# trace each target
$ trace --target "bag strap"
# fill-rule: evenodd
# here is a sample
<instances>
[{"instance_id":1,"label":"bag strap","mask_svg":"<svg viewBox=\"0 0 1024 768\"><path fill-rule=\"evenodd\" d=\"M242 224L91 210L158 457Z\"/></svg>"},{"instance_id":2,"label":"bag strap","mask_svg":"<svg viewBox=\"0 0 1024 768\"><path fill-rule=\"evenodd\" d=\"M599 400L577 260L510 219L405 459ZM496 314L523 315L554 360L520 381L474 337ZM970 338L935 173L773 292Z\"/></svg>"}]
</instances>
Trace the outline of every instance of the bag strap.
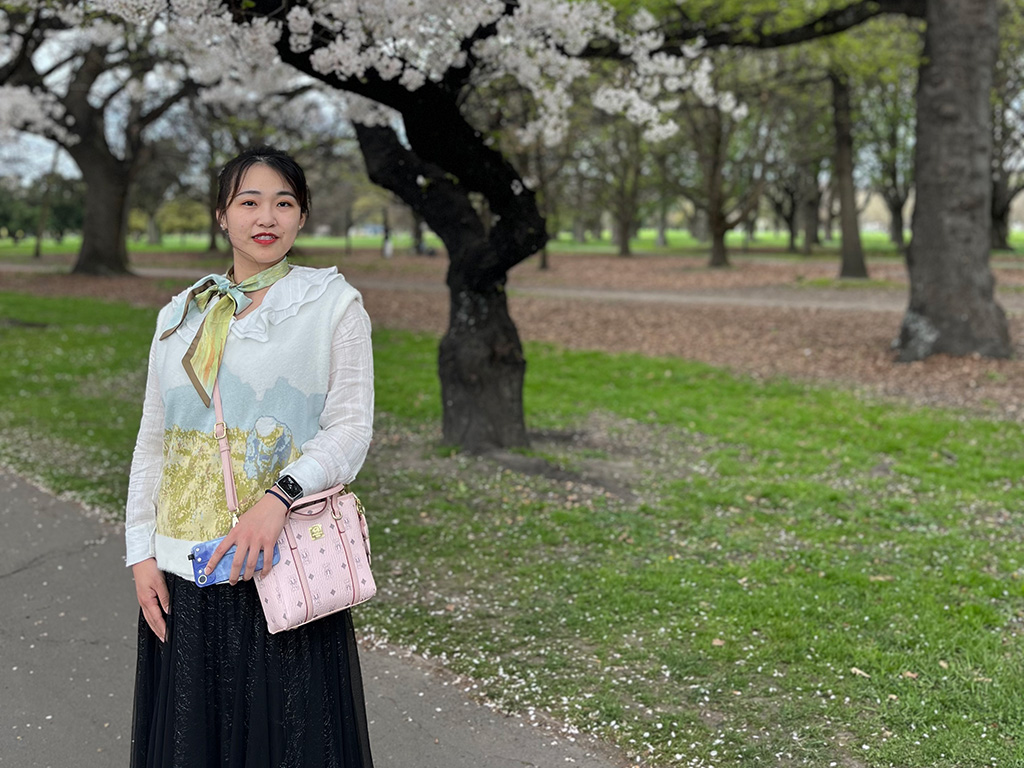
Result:
<instances>
[{"instance_id":1,"label":"bag strap","mask_svg":"<svg viewBox=\"0 0 1024 768\"><path fill-rule=\"evenodd\" d=\"M222 402L220 394L219 379L215 381L212 393L212 401L215 413L214 435L218 441L224 479L225 495L228 508L232 515L232 525L238 524L238 510L237 489L233 475L226 423L224 419ZM305 496L292 503L289 510L308 505L329 497L339 492L346 493L349 489L343 484L325 490L319 493Z\"/></svg>"},{"instance_id":2,"label":"bag strap","mask_svg":"<svg viewBox=\"0 0 1024 768\"><path fill-rule=\"evenodd\" d=\"M222 402L219 389L219 377L214 384L212 395L216 421L214 428L214 435L218 442L221 459L224 480L225 494L228 509L232 515L232 524L238 524L238 509L237 490L233 475L230 453L230 448L227 437L227 427L224 419Z\"/></svg>"}]
</instances>

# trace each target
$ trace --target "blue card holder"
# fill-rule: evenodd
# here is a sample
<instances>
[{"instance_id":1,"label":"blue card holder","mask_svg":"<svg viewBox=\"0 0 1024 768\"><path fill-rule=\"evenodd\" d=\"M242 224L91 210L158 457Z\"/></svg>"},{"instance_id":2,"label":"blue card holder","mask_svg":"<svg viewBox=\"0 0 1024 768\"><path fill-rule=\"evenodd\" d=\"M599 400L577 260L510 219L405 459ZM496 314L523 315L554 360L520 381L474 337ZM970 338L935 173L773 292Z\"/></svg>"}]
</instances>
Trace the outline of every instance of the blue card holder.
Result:
<instances>
[{"instance_id":1,"label":"blue card holder","mask_svg":"<svg viewBox=\"0 0 1024 768\"><path fill-rule=\"evenodd\" d=\"M189 558L192 562L195 583L200 587L204 587L219 583L228 581L236 547L232 546L222 557L212 574L204 573L207 564L216 548L225 537L220 537L193 546ZM272 565L276 565L280 559L279 547L275 544L273 554ZM260 571L263 566L263 552L261 551L256 562L256 571ZM245 563L243 559L242 572L245 568Z\"/></svg>"}]
</instances>

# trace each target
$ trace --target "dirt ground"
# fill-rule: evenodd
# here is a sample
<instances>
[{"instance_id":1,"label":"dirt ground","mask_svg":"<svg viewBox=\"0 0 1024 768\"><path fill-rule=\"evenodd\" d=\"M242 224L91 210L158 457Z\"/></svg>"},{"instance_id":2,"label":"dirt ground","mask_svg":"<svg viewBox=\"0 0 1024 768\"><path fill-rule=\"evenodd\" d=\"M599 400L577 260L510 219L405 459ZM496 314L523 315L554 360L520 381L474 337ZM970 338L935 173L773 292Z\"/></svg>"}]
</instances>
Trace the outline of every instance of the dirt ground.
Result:
<instances>
[{"instance_id":1,"label":"dirt ground","mask_svg":"<svg viewBox=\"0 0 1024 768\"><path fill-rule=\"evenodd\" d=\"M905 269L898 261L872 264L870 282L838 285L833 279L837 266L830 260L798 261L737 259L729 270L708 270L700 258L648 256L630 258L553 255L550 268L542 272L534 258L514 268L509 281L509 307L523 339L590 349L683 357L725 367L757 377L781 376L838 383L874 394L924 404L960 406L1015 420L1024 420L1019 398L1024 382L1024 270L1011 263L995 266L1000 303L1006 308L1015 345L1015 360L938 357L905 365L894 362L892 342L897 335L907 295ZM340 259L340 269L362 292L374 326L443 333L447 322L447 294L444 288L445 259L407 256L384 260L374 253L362 253ZM86 295L158 306L189 281L184 273L161 273L160 277L80 278L67 275L0 271L0 289L55 295ZM191 256L149 259L149 267L189 268Z\"/></svg>"}]
</instances>

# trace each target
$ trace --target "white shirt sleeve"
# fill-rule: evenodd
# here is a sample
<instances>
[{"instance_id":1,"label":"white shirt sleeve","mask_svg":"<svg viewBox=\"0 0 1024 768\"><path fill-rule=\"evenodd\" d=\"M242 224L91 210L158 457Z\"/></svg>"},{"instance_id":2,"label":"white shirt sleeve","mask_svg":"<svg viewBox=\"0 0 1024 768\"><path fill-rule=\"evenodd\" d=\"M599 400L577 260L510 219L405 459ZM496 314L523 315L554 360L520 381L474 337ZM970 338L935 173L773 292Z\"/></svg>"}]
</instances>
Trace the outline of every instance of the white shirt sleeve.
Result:
<instances>
[{"instance_id":1,"label":"white shirt sleeve","mask_svg":"<svg viewBox=\"0 0 1024 768\"><path fill-rule=\"evenodd\" d=\"M373 363L370 320L360 301L351 301L336 328L332 340L330 377L324 409L319 421L320 431L301 446L302 456L282 470L281 475L291 475L301 486L305 495L316 493L336 485L354 480L365 459L371 441L374 409Z\"/></svg>"},{"instance_id":2,"label":"white shirt sleeve","mask_svg":"<svg viewBox=\"0 0 1024 768\"><path fill-rule=\"evenodd\" d=\"M161 476L163 459L164 407L157 374L155 368L157 336L155 334L149 354L147 383L139 432L133 454L126 507L126 565L131 566L155 555L156 509L156 495Z\"/></svg>"}]
</instances>

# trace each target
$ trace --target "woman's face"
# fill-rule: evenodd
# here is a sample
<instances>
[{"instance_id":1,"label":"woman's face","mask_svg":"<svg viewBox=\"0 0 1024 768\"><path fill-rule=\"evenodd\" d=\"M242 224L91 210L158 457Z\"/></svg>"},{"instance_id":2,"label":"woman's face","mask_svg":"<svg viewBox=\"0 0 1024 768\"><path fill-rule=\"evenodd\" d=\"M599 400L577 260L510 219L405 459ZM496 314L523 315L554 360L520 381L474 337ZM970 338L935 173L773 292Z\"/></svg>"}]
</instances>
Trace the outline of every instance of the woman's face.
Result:
<instances>
[{"instance_id":1,"label":"woman's face","mask_svg":"<svg viewBox=\"0 0 1024 768\"><path fill-rule=\"evenodd\" d=\"M239 282L268 268L283 259L292 246L305 219L299 208L295 193L277 172L265 165L257 164L248 169L242 178L237 193L218 214L219 223L226 231L233 249L235 280Z\"/></svg>"}]
</instances>

